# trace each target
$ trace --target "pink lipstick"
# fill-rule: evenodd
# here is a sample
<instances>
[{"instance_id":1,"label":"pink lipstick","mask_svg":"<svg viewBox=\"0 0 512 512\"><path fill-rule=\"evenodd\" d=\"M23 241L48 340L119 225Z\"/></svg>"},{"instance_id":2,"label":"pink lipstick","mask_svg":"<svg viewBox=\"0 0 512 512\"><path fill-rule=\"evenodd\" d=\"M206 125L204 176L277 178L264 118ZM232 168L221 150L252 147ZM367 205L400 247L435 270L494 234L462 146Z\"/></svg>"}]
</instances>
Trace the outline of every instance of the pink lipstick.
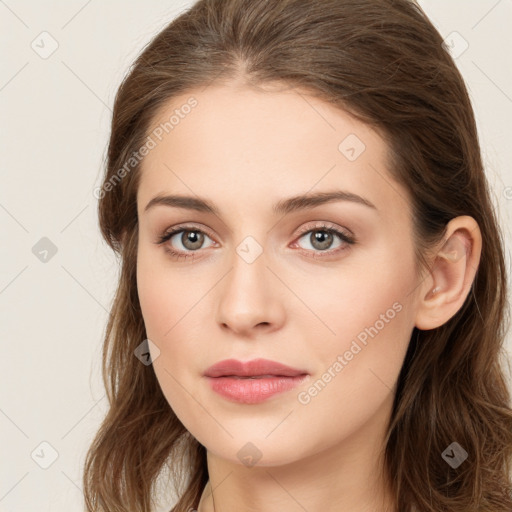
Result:
<instances>
[{"instance_id":1,"label":"pink lipstick","mask_svg":"<svg viewBox=\"0 0 512 512\"><path fill-rule=\"evenodd\" d=\"M213 391L232 401L248 404L260 403L274 395L290 390L305 380L309 375L307 371L293 368L274 361L263 359L256 359L244 363L234 359L227 359L219 362L207 369L204 374L207 378Z\"/></svg>"}]
</instances>

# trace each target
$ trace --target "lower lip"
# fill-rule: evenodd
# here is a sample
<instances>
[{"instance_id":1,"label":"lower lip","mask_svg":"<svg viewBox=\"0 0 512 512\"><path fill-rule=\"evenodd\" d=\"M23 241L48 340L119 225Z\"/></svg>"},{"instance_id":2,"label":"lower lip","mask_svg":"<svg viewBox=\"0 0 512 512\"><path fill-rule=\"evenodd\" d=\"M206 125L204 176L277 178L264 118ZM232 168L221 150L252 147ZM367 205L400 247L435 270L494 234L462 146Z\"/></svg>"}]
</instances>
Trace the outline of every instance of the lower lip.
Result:
<instances>
[{"instance_id":1,"label":"lower lip","mask_svg":"<svg viewBox=\"0 0 512 512\"><path fill-rule=\"evenodd\" d=\"M291 390L306 379L309 375L302 375L294 377L286 377L278 376L274 377L256 378L252 379L248 378L220 377L207 377L211 387L214 391L226 398L236 402L248 404L253 404L262 402L274 395Z\"/></svg>"}]
</instances>

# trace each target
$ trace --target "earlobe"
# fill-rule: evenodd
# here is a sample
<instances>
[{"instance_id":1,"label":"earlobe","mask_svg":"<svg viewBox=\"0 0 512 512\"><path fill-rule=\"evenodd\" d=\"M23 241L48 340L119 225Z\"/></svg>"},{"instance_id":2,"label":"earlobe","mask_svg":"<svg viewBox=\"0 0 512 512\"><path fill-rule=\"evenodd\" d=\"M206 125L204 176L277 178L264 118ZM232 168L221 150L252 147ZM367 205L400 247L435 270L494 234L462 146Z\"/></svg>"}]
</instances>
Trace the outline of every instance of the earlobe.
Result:
<instances>
[{"instance_id":1,"label":"earlobe","mask_svg":"<svg viewBox=\"0 0 512 512\"><path fill-rule=\"evenodd\" d=\"M427 330L432 329L444 324L457 313L464 303L471 289L476 273L480 259L482 242L479 226L473 218L468 216L463 216L453 219L448 223L445 237L440 248L434 258L428 278L424 280L419 292L415 325L418 329Z\"/></svg>"}]
</instances>

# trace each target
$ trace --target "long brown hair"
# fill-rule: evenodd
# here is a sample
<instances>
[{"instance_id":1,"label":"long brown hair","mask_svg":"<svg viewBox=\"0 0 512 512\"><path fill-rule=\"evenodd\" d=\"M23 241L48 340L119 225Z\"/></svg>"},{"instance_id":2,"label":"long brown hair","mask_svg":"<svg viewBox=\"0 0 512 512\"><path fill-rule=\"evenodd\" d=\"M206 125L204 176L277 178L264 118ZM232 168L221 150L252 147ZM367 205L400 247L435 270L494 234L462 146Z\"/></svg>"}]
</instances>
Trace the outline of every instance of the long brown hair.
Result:
<instances>
[{"instance_id":1,"label":"long brown hair","mask_svg":"<svg viewBox=\"0 0 512 512\"><path fill-rule=\"evenodd\" d=\"M398 510L511 512L512 508L511 486L512 436L512 410L503 365L503 344L506 331L507 280L502 240L485 178L473 110L462 78L439 33L418 5L411 0L200 0L161 31L140 54L119 88L115 100L105 176L99 196L99 221L103 238L121 258L122 270L105 335L102 374L111 406L86 456L83 481L87 511L151 511L159 478L167 468L179 499L173 511L184 512L196 507L208 478L205 448L194 439L173 412L162 393L152 367L140 363L133 352L146 337L136 285L136 260L138 233L136 196L141 165L132 158L147 140L149 128L163 106L173 97L212 83L241 78L250 85L280 83L298 87L346 111L379 130L389 147L390 173L409 190L412 202L418 262L431 244L442 239L446 224L455 217L468 214L478 222L483 238L481 261L470 293L459 312L443 326L426 332L414 328L399 380L386 440L385 472L392 483ZM468 459L454 470L441 455L455 441L468 452Z\"/></svg>"}]
</instances>

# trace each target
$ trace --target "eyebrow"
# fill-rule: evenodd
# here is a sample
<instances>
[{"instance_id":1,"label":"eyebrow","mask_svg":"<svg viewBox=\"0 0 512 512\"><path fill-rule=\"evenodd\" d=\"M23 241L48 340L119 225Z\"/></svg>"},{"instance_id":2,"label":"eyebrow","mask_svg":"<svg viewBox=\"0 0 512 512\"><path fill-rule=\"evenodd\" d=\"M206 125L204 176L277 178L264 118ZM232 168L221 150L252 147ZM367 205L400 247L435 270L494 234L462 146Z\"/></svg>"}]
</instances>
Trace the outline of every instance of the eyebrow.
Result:
<instances>
[{"instance_id":1,"label":"eyebrow","mask_svg":"<svg viewBox=\"0 0 512 512\"><path fill-rule=\"evenodd\" d=\"M339 201L346 201L366 206L373 209L377 210L374 204L368 200L356 194L347 191L339 190L330 191L304 194L295 196L285 199L279 201L273 205L272 210L275 215L285 215L294 212L313 208L328 203ZM149 201L144 210L145 212L158 205L180 208L213 214L220 217L220 213L213 203L205 199L198 197L179 195L158 195Z\"/></svg>"}]
</instances>

